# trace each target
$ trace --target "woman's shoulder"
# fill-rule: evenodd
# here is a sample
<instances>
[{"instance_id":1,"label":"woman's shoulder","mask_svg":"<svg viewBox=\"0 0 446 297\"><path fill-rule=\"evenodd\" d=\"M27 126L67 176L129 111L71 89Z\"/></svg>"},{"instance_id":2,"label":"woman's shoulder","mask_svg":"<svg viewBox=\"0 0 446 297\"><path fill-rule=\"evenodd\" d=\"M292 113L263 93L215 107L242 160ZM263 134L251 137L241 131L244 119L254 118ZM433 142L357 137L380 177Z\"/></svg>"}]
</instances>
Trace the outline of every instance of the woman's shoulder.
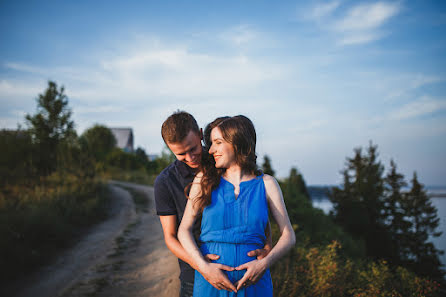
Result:
<instances>
[{"instance_id":1,"label":"woman's shoulder","mask_svg":"<svg viewBox=\"0 0 446 297\"><path fill-rule=\"evenodd\" d=\"M276 179L272 176L268 174L263 174L263 180L266 187L274 187L278 185L278 183Z\"/></svg>"},{"instance_id":2,"label":"woman's shoulder","mask_svg":"<svg viewBox=\"0 0 446 297\"><path fill-rule=\"evenodd\" d=\"M263 174L262 177L265 182L275 181L276 179L272 176L268 174Z\"/></svg>"}]
</instances>

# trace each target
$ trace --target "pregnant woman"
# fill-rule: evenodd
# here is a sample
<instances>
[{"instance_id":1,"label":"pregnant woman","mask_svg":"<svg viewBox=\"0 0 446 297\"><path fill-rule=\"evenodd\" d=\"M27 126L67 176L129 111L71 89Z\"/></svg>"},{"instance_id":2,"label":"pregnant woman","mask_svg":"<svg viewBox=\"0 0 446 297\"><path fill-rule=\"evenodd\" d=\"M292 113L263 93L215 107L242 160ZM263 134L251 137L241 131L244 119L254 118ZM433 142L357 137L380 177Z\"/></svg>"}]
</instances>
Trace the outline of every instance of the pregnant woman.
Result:
<instances>
[{"instance_id":1,"label":"pregnant woman","mask_svg":"<svg viewBox=\"0 0 446 297\"><path fill-rule=\"evenodd\" d=\"M261 172L257 167L255 150L256 142L256 133L252 122L244 116L218 118L207 126L205 132L205 142L209 151L208 160L204 160L201 170L192 184L186 209L179 229L178 238L185 249L195 259L197 270L195 274L194 293L195 297L206 296L274 296L269 268L295 244L295 235L290 223L279 185L274 178ZM264 231L268 223L268 211L279 225L280 238L268 255L260 260L247 255L248 251L263 247L266 239ZM196 243L192 234L193 222L202 214L200 248ZM204 254L217 254L221 257L211 264L204 259ZM226 273L226 282L219 281L218 275Z\"/></svg>"}]
</instances>

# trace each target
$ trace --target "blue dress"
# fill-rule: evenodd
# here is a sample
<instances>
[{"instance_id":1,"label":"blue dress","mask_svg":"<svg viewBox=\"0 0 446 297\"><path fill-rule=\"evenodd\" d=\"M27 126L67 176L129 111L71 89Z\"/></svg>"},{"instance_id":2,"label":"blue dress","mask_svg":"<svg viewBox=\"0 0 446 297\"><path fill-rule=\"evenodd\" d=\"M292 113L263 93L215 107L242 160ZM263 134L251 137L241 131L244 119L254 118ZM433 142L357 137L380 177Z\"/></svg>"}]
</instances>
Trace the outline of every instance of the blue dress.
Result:
<instances>
[{"instance_id":1,"label":"blue dress","mask_svg":"<svg viewBox=\"0 0 446 297\"><path fill-rule=\"evenodd\" d=\"M266 239L264 231L268 222L268 210L263 175L262 175L248 181L240 182L240 194L235 199L234 186L222 177L219 186L212 193L211 204L204 209L202 216L200 240L202 244L200 248L203 255L210 254L216 254L221 257L214 263L221 263L233 267L239 266L256 258L247 256L248 252L263 247ZM241 289L236 293L224 290L215 289L198 271L195 272L194 291L194 297L221 297L225 296L272 297L272 283L269 268L257 283ZM242 278L246 270L225 272L232 283Z\"/></svg>"}]
</instances>

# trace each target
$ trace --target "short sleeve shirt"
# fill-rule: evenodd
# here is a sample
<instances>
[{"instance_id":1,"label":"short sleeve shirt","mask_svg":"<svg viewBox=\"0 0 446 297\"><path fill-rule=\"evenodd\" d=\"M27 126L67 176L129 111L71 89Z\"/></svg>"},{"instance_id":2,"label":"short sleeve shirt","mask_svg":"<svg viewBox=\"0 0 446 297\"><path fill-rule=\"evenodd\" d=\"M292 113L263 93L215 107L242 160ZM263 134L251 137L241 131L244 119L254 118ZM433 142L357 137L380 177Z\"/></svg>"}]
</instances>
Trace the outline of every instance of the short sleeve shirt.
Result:
<instances>
[{"instance_id":1,"label":"short sleeve shirt","mask_svg":"<svg viewBox=\"0 0 446 297\"><path fill-rule=\"evenodd\" d=\"M178 228L184 214L187 201L184 190L189 184L191 184L195 176L195 170L191 168L181 161L176 160L163 170L156 179L154 185L156 209L158 215L161 216L175 215L177 219L177 228ZM179 259L180 271L181 269L180 279L189 282L193 282L195 273L192 267L185 262ZM201 219L197 219L193 228L193 231L196 241L199 236Z\"/></svg>"}]
</instances>

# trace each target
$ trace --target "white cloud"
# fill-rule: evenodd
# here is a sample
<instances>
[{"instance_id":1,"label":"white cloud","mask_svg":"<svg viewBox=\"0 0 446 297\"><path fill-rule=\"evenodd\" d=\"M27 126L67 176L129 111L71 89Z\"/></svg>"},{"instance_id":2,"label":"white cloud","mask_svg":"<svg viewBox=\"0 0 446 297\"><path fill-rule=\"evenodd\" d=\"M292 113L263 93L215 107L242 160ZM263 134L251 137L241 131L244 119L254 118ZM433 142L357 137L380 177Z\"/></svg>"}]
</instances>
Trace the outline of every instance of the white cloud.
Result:
<instances>
[{"instance_id":1,"label":"white cloud","mask_svg":"<svg viewBox=\"0 0 446 297\"><path fill-rule=\"evenodd\" d=\"M4 101L4 102L12 100L18 100L22 99L27 100L31 99L36 98L38 94L42 92L42 88L46 82L45 80L31 81L13 80L1 79L0 82L0 102Z\"/></svg>"},{"instance_id":2,"label":"white cloud","mask_svg":"<svg viewBox=\"0 0 446 297\"><path fill-rule=\"evenodd\" d=\"M424 96L415 101L407 104L402 107L391 115L391 118L398 120L403 120L411 118L418 117L429 114L446 109L446 100L436 99L432 98L428 96Z\"/></svg>"},{"instance_id":3,"label":"white cloud","mask_svg":"<svg viewBox=\"0 0 446 297\"><path fill-rule=\"evenodd\" d=\"M304 19L316 22L324 29L333 34L339 45L353 45L369 43L382 38L389 33L383 31L383 27L391 18L395 16L401 11L402 7L399 2L383 2L355 4L346 11L342 11L340 1L333 1L325 3L318 3L308 10L308 15Z\"/></svg>"},{"instance_id":4,"label":"white cloud","mask_svg":"<svg viewBox=\"0 0 446 297\"><path fill-rule=\"evenodd\" d=\"M259 37L259 33L254 30L248 25L240 25L229 29L221 34L220 33L220 38L228 42L233 45L237 46L241 46L242 45L247 44L255 40Z\"/></svg>"},{"instance_id":5,"label":"white cloud","mask_svg":"<svg viewBox=\"0 0 446 297\"><path fill-rule=\"evenodd\" d=\"M357 33L354 33L348 34L340 39L337 44L344 45L351 45L368 43L379 39L382 37L382 34L375 32L361 32Z\"/></svg>"},{"instance_id":6,"label":"white cloud","mask_svg":"<svg viewBox=\"0 0 446 297\"><path fill-rule=\"evenodd\" d=\"M323 3L318 3L313 7L309 10L308 14L305 18L311 19L314 20L319 20L323 18L331 15L340 5L340 1L333 1L329 2Z\"/></svg>"},{"instance_id":7,"label":"white cloud","mask_svg":"<svg viewBox=\"0 0 446 297\"><path fill-rule=\"evenodd\" d=\"M42 79L50 73L65 85L69 85L67 92L70 98L75 98L85 101L106 101L114 102L124 100L141 101L154 100L164 96L165 100L180 98L195 98L199 100L206 96L230 97L235 94L246 93L264 83L280 79L284 74L282 66L276 65L245 55L236 54L222 55L206 54L193 52L183 46L163 46L159 44L138 44L135 48L122 50L119 54L105 58L94 67L86 68L78 66L47 69L18 63L8 63L9 67L22 72L36 75ZM43 90L44 85L29 87L27 82L13 82L4 78L0 83L0 98L4 98L9 94L21 95L25 92L34 96Z\"/></svg>"},{"instance_id":8,"label":"white cloud","mask_svg":"<svg viewBox=\"0 0 446 297\"><path fill-rule=\"evenodd\" d=\"M375 3L360 4L351 8L344 17L333 24L333 29L341 35L339 43L343 45L365 44L379 39L386 35L381 30L382 26L393 17L399 13L401 9L399 3L379 2Z\"/></svg>"},{"instance_id":9,"label":"white cloud","mask_svg":"<svg viewBox=\"0 0 446 297\"><path fill-rule=\"evenodd\" d=\"M360 31L366 31L378 28L381 26L392 17L396 15L401 9L399 3L378 2L374 3L360 4L351 8L347 13L343 19L337 21L334 26L335 29L341 32Z\"/></svg>"},{"instance_id":10,"label":"white cloud","mask_svg":"<svg viewBox=\"0 0 446 297\"><path fill-rule=\"evenodd\" d=\"M412 97L413 92L418 89L424 86L437 83L444 82L446 79L440 76L428 75L419 73L417 74L410 74L396 75L394 74L386 78L387 83L386 88L388 90L388 94L386 95L386 99L390 100L394 100L402 98Z\"/></svg>"},{"instance_id":11,"label":"white cloud","mask_svg":"<svg viewBox=\"0 0 446 297\"><path fill-rule=\"evenodd\" d=\"M131 111L129 109L122 106L110 105L95 105L93 106L81 106L76 108L76 113L86 114L89 113L103 113L122 112L127 112Z\"/></svg>"}]
</instances>

